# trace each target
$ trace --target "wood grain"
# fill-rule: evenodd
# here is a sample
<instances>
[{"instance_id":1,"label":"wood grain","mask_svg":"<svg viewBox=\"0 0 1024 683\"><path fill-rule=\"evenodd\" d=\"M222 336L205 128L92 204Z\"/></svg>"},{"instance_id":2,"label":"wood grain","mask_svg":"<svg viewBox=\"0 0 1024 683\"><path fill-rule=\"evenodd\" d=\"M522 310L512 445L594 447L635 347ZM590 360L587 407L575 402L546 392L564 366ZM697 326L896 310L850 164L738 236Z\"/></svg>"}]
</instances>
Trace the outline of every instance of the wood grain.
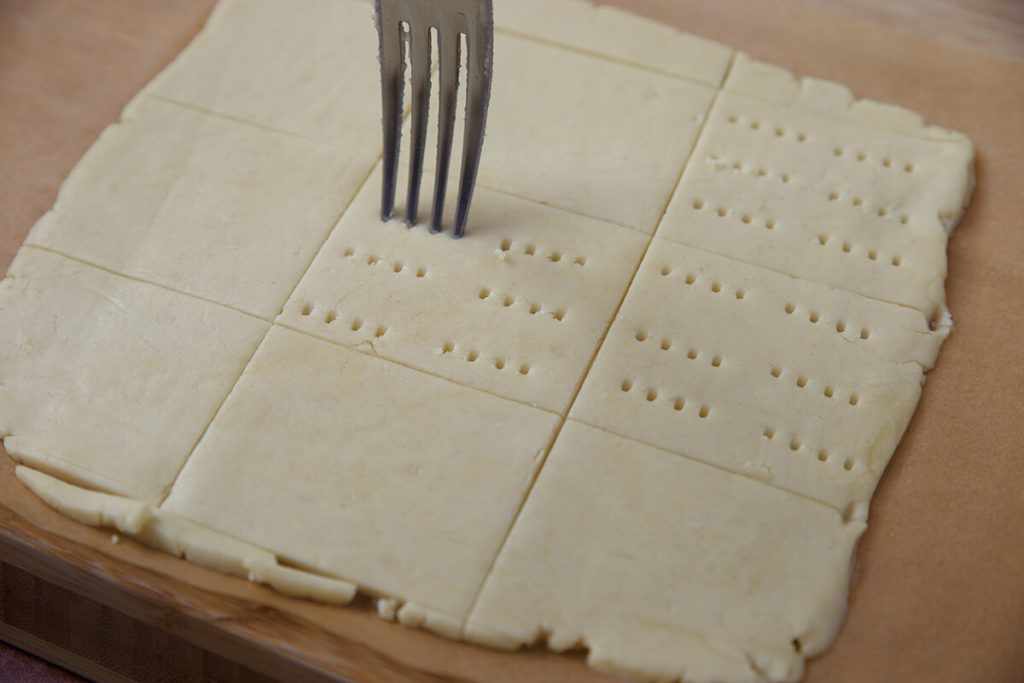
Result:
<instances>
[{"instance_id":1,"label":"wood grain","mask_svg":"<svg viewBox=\"0 0 1024 683\"><path fill-rule=\"evenodd\" d=\"M979 13L940 10L905 22L894 15L926 0L858 0L856 10L834 0L689 0L623 0L617 3L801 72L847 83L859 95L912 107L934 123L966 131L978 147L979 190L951 245L949 299L958 326L930 377L921 406L875 497L869 531L860 545L848 619L834 648L810 664L808 681L1024 681L1024 517L1024 465L1017 432L1024 419L1024 348L1017 339L1024 320L1019 292L1024 291L1024 231L1017 229L1024 207L1019 181L1024 155L1019 133L1024 87L1024 67L1012 59L993 59L985 46L957 50L963 31L988 31L1005 22L1002 42L1018 47L1021 24L1016 6L1001 20L997 0L934 0L927 7L982 7ZM0 562L35 579L27 581L5 569L3 580L21 582L5 595L2 612L17 628L69 652L105 647L95 633L75 632L80 622L104 613L124 636L115 643L135 662L151 655L184 677L218 673L215 657L284 680L608 681L584 666L581 653L557 656L536 649L511 655L451 642L379 620L366 600L350 608L333 608L283 597L261 586L208 571L123 539L112 545L110 532L82 527L44 507L13 478L10 460L0 448ZM73 164L140 86L155 74L195 34L212 0L48 0L0 0L0 265L2 272L32 224L54 201L57 189ZM116 662L115 654L94 653L100 664Z\"/></svg>"}]
</instances>

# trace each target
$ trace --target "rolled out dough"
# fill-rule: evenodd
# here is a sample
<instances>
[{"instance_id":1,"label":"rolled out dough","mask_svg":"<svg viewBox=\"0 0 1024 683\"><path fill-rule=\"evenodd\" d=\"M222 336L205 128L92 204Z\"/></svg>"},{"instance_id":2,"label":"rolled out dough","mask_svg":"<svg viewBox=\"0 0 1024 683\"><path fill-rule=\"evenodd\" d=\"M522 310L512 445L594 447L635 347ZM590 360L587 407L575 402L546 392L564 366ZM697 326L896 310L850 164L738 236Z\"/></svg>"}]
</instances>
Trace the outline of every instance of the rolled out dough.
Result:
<instances>
[{"instance_id":1,"label":"rolled out dough","mask_svg":"<svg viewBox=\"0 0 1024 683\"><path fill-rule=\"evenodd\" d=\"M376 49L368 3L351 0L223 0L192 44L134 100L79 163L0 285L0 433L22 480L45 501L83 523L111 526L176 555L310 599L343 604L360 590L378 597L381 617L504 649L542 640L555 650L585 646L593 666L642 679L777 681L799 679L805 658L827 648L841 624L855 543L865 527L871 495L916 406L923 380L951 326L944 295L946 242L971 192L973 149L961 134L927 126L911 111L853 98L843 86L795 76L717 44L578 0L498 0L495 92L470 234L459 242L377 217L379 133Z\"/></svg>"}]
</instances>

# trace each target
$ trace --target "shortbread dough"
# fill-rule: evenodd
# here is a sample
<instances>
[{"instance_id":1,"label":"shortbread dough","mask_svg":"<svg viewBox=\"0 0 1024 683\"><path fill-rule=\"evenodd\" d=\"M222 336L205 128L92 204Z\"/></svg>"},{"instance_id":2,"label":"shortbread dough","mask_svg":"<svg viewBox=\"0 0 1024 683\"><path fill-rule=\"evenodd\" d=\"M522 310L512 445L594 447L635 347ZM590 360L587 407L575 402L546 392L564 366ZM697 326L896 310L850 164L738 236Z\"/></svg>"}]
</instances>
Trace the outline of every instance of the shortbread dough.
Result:
<instances>
[{"instance_id":1,"label":"shortbread dough","mask_svg":"<svg viewBox=\"0 0 1024 683\"><path fill-rule=\"evenodd\" d=\"M778 681L799 679L805 658L826 649L841 624L855 543L865 527L872 493L904 431L951 322L945 303L946 243L973 189L972 147L962 135L930 126L906 109L854 99L844 86L795 76L727 48L620 12L572 0L497 0L496 73L487 142L468 235L459 241L379 218L379 84L370 5L359 0L223 0L192 44L137 96L80 162L0 283L0 432L21 480L49 504L83 523L111 527L172 554L306 598L344 604L360 590L377 598L381 617L502 649L542 641L555 650L586 647L594 667L640 679Z\"/></svg>"}]
</instances>

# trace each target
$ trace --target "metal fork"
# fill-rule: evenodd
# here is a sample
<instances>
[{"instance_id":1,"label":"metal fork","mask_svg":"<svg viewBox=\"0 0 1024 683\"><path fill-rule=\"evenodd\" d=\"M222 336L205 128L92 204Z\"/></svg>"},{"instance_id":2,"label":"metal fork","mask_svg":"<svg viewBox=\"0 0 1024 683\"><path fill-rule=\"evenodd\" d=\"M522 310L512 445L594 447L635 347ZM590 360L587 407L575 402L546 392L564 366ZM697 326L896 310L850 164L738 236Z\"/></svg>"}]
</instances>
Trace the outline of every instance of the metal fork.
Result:
<instances>
[{"instance_id":1,"label":"metal fork","mask_svg":"<svg viewBox=\"0 0 1024 683\"><path fill-rule=\"evenodd\" d=\"M411 159L409 169L406 221L410 226L416 223L427 128L431 73L431 28L437 29L440 88L438 148L433 206L430 228L432 232L440 231L454 133L461 53L460 35L465 35L467 48L467 94L462 167L454 231L455 238L464 234L480 161L491 86L493 50L493 17L491 0L374 0L380 44L383 110L383 182L381 214L384 221L393 217L402 119L406 40L410 51L412 95Z\"/></svg>"}]
</instances>

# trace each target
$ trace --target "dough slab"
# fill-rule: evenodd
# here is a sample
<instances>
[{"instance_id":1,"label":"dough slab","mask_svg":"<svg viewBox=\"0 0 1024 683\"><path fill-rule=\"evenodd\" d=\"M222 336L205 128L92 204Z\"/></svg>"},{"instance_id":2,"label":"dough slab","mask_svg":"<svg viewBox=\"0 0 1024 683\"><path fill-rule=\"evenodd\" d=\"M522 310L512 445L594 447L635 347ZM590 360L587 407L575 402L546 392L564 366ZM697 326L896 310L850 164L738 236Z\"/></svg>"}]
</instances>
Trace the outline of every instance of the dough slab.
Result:
<instances>
[{"instance_id":1,"label":"dough slab","mask_svg":"<svg viewBox=\"0 0 1024 683\"><path fill-rule=\"evenodd\" d=\"M496 3L498 63L487 142L468 236L459 241L379 219L379 125L376 41L368 3L352 0L223 0L192 44L132 102L80 162L0 283L0 434L23 482L49 504L83 523L111 527L175 555L312 600L345 604L360 590L376 597L382 618L503 649L541 641L556 650L585 647L592 666L638 679L776 681L799 679L805 658L826 649L842 622L853 555L876 484L907 426L952 320L945 305L946 243L973 189L971 142L898 107L857 100L841 85L795 76L728 48L621 12L573 0L502 0Z\"/></svg>"}]
</instances>

